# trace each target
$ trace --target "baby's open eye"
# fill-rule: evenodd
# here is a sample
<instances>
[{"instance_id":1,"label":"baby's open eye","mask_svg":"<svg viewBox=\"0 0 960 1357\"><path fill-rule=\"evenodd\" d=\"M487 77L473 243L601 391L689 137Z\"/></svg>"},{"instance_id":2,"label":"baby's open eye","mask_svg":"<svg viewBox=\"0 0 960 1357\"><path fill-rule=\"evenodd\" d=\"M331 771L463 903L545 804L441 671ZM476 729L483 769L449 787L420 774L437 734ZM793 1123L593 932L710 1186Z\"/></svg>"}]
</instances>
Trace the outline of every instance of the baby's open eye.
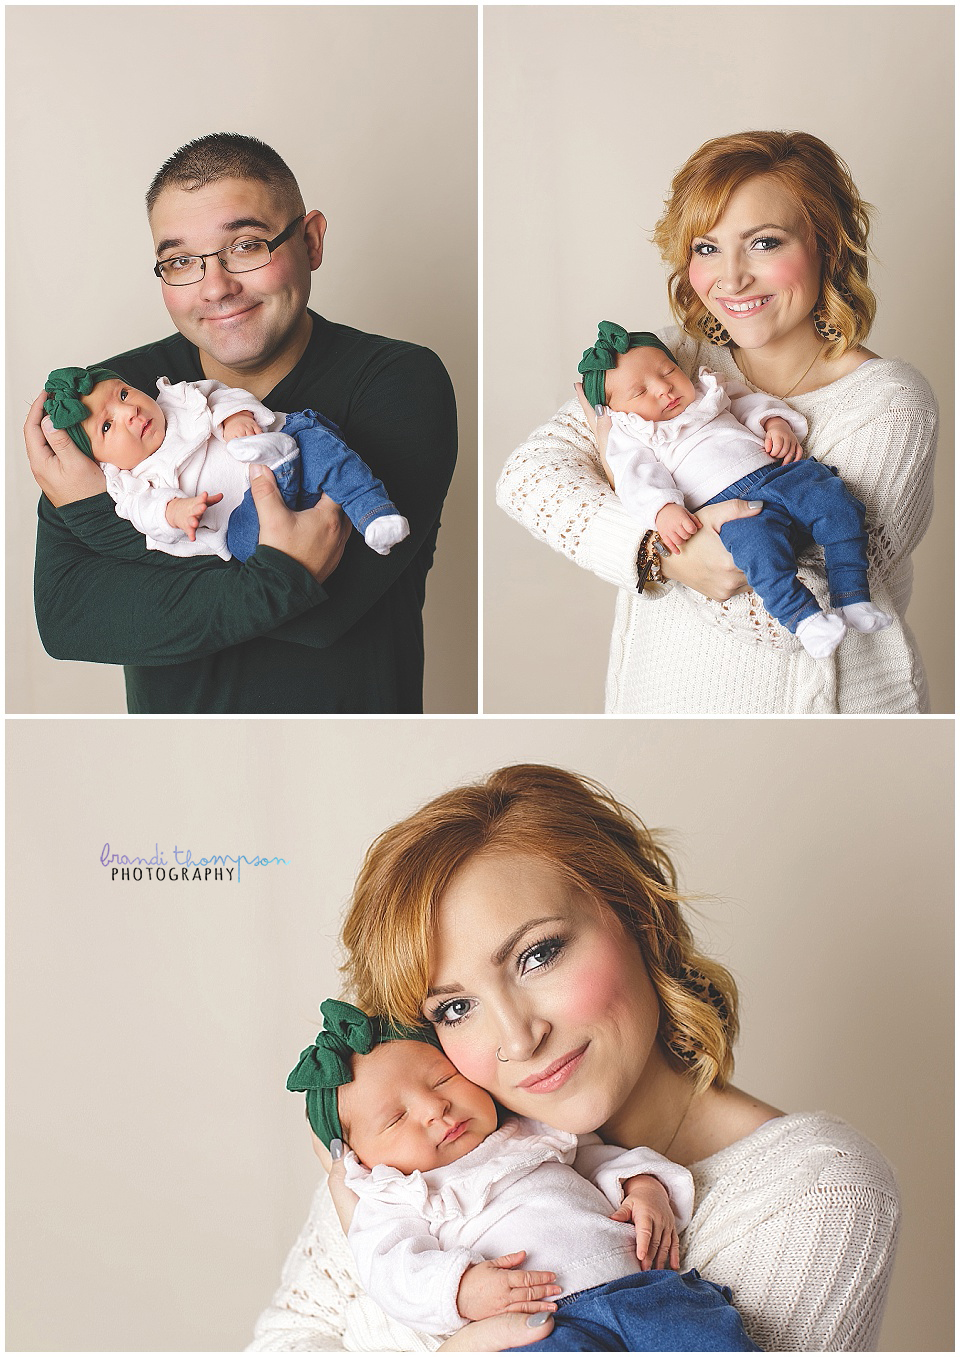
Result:
<instances>
[{"instance_id":1,"label":"baby's open eye","mask_svg":"<svg viewBox=\"0 0 960 1357\"><path fill-rule=\"evenodd\" d=\"M122 402L126 400L129 394L128 388L121 388L119 397Z\"/></svg>"},{"instance_id":2,"label":"baby's open eye","mask_svg":"<svg viewBox=\"0 0 960 1357\"><path fill-rule=\"evenodd\" d=\"M111 421L108 420L103 423L100 430L102 436L106 434L109 430L111 426Z\"/></svg>"}]
</instances>

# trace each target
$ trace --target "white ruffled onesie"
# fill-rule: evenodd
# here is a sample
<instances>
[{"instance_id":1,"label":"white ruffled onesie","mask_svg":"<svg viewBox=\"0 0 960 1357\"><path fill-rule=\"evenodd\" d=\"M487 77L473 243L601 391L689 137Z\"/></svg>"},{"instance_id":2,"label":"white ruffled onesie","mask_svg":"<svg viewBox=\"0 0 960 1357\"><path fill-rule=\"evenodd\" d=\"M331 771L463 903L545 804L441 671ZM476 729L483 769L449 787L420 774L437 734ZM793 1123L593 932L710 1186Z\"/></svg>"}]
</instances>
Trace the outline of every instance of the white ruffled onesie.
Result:
<instances>
[{"instance_id":1,"label":"white ruffled onesie","mask_svg":"<svg viewBox=\"0 0 960 1357\"><path fill-rule=\"evenodd\" d=\"M603 1144L596 1135L576 1136L519 1116L509 1119L462 1159L434 1170L409 1174L384 1166L366 1169L350 1151L345 1157L346 1183L360 1198L348 1235L363 1287L393 1317L426 1333L451 1333L466 1322L457 1312L456 1297L466 1267L524 1248L526 1269L553 1271L566 1294L593 1287L639 1272L634 1225L608 1219L623 1200L622 1182L639 1174L655 1175L666 1188L681 1232L693 1214L693 1180L688 1170L647 1148L625 1150Z\"/></svg>"},{"instance_id":2,"label":"white ruffled onesie","mask_svg":"<svg viewBox=\"0 0 960 1357\"><path fill-rule=\"evenodd\" d=\"M158 402L167 423L162 446L132 470L122 470L107 463L101 464L118 515L130 521L146 538L148 548L179 556L218 555L226 561L232 558L226 543L228 520L249 487L248 463L255 461L274 468L299 453L296 440L281 431L288 416L270 411L250 393L210 379L172 384L163 376L157 381ZM203 492L223 494L223 500L206 508L194 542L166 521L166 505L175 497L191 498ZM264 433L256 439L235 439L230 445L223 439L222 424L231 415L249 411ZM243 461L236 454L239 449L247 455Z\"/></svg>"},{"instance_id":3,"label":"white ruffled onesie","mask_svg":"<svg viewBox=\"0 0 960 1357\"><path fill-rule=\"evenodd\" d=\"M775 465L764 449L765 433L763 421L775 416L787 421L800 442L807 436L807 420L794 409L764 392L755 392L732 377L720 377L702 365L694 382L697 398L672 420L649 421L632 412L607 411L613 420L605 454L615 479L615 489L627 510L639 520L644 530L654 530L657 513L669 502L695 510L751 472Z\"/></svg>"}]
</instances>

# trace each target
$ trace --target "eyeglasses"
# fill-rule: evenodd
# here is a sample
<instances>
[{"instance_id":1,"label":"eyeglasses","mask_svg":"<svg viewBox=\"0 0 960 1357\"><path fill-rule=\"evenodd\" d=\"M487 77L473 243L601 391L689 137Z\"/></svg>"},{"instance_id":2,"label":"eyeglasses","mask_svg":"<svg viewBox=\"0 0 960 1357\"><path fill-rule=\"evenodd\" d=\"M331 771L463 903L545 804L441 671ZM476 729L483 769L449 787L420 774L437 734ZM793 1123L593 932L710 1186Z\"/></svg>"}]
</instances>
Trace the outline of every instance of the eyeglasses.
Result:
<instances>
[{"instance_id":1,"label":"eyeglasses","mask_svg":"<svg viewBox=\"0 0 960 1357\"><path fill-rule=\"evenodd\" d=\"M154 267L154 274L169 286L185 286L199 282L205 275L205 262L207 258L217 257L225 270L231 273L244 273L264 267L270 262L273 252L290 238L298 224L305 219L305 214L301 214L288 224L280 234L270 241L256 240L244 240L222 250L199 255L177 255L157 262Z\"/></svg>"}]
</instances>

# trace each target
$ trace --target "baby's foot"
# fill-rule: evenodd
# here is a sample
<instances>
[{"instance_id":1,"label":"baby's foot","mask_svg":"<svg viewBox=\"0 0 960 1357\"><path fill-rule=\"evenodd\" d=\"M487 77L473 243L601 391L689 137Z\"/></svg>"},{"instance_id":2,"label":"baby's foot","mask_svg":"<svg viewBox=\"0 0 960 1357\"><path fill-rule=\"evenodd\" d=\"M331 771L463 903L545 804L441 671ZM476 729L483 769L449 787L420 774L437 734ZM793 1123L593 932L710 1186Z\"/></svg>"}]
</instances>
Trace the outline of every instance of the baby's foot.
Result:
<instances>
[{"instance_id":1,"label":"baby's foot","mask_svg":"<svg viewBox=\"0 0 960 1357\"><path fill-rule=\"evenodd\" d=\"M230 440L226 445L229 453L239 462L261 464L273 469L290 460L298 454L298 446L294 438L281 432L264 432L259 434Z\"/></svg>"},{"instance_id":2,"label":"baby's foot","mask_svg":"<svg viewBox=\"0 0 960 1357\"><path fill-rule=\"evenodd\" d=\"M390 549L409 535L409 523L403 516L396 514L383 515L373 520L366 529L364 536L366 544L379 554L384 555L389 554Z\"/></svg>"},{"instance_id":3,"label":"baby's foot","mask_svg":"<svg viewBox=\"0 0 960 1357\"><path fill-rule=\"evenodd\" d=\"M836 649L846 632L846 626L843 618L832 612L820 612L802 620L797 626L795 634L807 652L814 658L820 659L829 657Z\"/></svg>"},{"instance_id":4,"label":"baby's foot","mask_svg":"<svg viewBox=\"0 0 960 1357\"><path fill-rule=\"evenodd\" d=\"M841 607L839 611L849 626L860 632L867 632L878 631L889 627L892 623L892 617L884 612L871 602L861 602Z\"/></svg>"}]
</instances>

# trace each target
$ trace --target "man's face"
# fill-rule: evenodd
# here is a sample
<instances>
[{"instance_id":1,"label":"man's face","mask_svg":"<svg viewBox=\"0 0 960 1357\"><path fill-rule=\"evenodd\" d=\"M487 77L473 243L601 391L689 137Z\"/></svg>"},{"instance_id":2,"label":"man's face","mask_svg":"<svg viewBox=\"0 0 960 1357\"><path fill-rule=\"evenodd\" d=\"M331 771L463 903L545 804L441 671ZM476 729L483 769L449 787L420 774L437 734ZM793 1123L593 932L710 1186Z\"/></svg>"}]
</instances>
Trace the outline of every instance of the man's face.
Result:
<instances>
[{"instance_id":1,"label":"man's face","mask_svg":"<svg viewBox=\"0 0 960 1357\"><path fill-rule=\"evenodd\" d=\"M237 373L257 373L280 356L307 324L306 307L310 289L310 273L321 264L324 220L320 213L311 211L286 243L276 248L268 265L244 274L227 273L217 257L207 258L204 277L197 283L179 287L161 284L165 306L178 330L221 367ZM178 254L204 254L249 239L269 240L279 235L296 213L265 184L247 179L222 179L192 192L172 186L161 192L149 217L157 257L163 259Z\"/></svg>"}]
</instances>

